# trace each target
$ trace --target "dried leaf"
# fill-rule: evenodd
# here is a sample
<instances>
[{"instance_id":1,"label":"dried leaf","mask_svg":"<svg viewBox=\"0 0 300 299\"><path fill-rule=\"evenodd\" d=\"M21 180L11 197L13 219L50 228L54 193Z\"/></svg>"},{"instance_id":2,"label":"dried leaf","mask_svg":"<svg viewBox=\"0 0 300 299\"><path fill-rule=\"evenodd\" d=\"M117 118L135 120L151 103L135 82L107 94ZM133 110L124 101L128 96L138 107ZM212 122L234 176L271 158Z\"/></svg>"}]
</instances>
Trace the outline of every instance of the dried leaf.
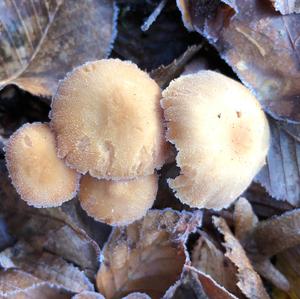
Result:
<instances>
[{"instance_id":1,"label":"dried leaf","mask_svg":"<svg viewBox=\"0 0 300 299\"><path fill-rule=\"evenodd\" d=\"M256 249L253 248L253 244L249 244L250 247L247 250L251 252L255 251L266 257L270 257L275 255L287 249L295 246L300 244L300 209L296 209L285 213L280 216L274 217L264 221L259 222L252 234L251 239L255 241L255 245Z\"/></svg>"},{"instance_id":2,"label":"dried leaf","mask_svg":"<svg viewBox=\"0 0 300 299\"><path fill-rule=\"evenodd\" d=\"M293 14L284 16L278 15L271 6L263 1L249 0L250 1L236 0L237 11L215 0L206 1L178 0L177 2L181 10L185 25L188 29L197 31L206 37L218 50L223 59L231 66L243 83L255 93L265 108L274 116L300 122L300 112L299 97L300 89L299 48L300 14Z\"/></svg>"},{"instance_id":3,"label":"dried leaf","mask_svg":"<svg viewBox=\"0 0 300 299\"><path fill-rule=\"evenodd\" d=\"M279 12L284 15L287 14L296 13L300 13L300 1L298 0L271 0L272 3L274 7L277 11L281 11Z\"/></svg>"},{"instance_id":4,"label":"dried leaf","mask_svg":"<svg viewBox=\"0 0 300 299\"><path fill-rule=\"evenodd\" d=\"M196 273L199 280L205 293L209 299L239 299L236 296L228 292L225 288L221 286L208 275L197 269L193 267L188 268L195 273Z\"/></svg>"},{"instance_id":5,"label":"dried leaf","mask_svg":"<svg viewBox=\"0 0 300 299\"><path fill-rule=\"evenodd\" d=\"M254 230L258 223L258 219L254 213L250 204L245 198L240 198L236 203L234 213L235 231L235 235L239 240L241 244L245 247L253 246L253 236L252 234ZM285 290L289 290L289 284L287 280L274 266L268 258L263 256L256 250L251 249L251 252L248 252L248 256L251 261L254 268L260 275L269 281L275 286L280 289Z\"/></svg>"},{"instance_id":6,"label":"dried leaf","mask_svg":"<svg viewBox=\"0 0 300 299\"><path fill-rule=\"evenodd\" d=\"M280 122L275 121L270 118L269 120L272 137L271 144L267 158L267 163L262 169L256 177L255 180L262 184L270 194L272 196L277 199L287 200L287 201L294 206L300 206L300 143L287 133L285 129L281 128Z\"/></svg>"},{"instance_id":7,"label":"dried leaf","mask_svg":"<svg viewBox=\"0 0 300 299\"><path fill-rule=\"evenodd\" d=\"M71 298L71 293L45 282L23 271L13 269L15 270L0 270L0 294L1 298L18 299L28 299L26 298L35 299L67 299Z\"/></svg>"},{"instance_id":8,"label":"dried leaf","mask_svg":"<svg viewBox=\"0 0 300 299\"><path fill-rule=\"evenodd\" d=\"M58 80L63 78L65 74L76 66L88 61L107 57L115 36L114 30L116 14L116 9L112 1L106 0L97 1L93 0L76 1L68 0L53 0L49 1L40 0L36 1L27 1L17 6L14 1L0 1L0 32L2 31L0 43L0 89L9 84L14 84L35 95L50 96L56 91Z\"/></svg>"},{"instance_id":9,"label":"dried leaf","mask_svg":"<svg viewBox=\"0 0 300 299\"><path fill-rule=\"evenodd\" d=\"M238 277L239 281L237 284L240 289L245 296L250 299L265 299L270 298L265 289L262 282L260 277L254 270L243 248L237 239L233 235L223 218L213 217L213 221L215 225L218 230L224 237L225 242L223 244L226 250L225 256L226 256L235 264L238 269Z\"/></svg>"},{"instance_id":10,"label":"dried leaf","mask_svg":"<svg viewBox=\"0 0 300 299\"><path fill-rule=\"evenodd\" d=\"M99 291L108 299L115 298L119 298L133 292L142 292L147 294L153 299L162 297L167 291L168 297L175 290L181 276L184 264L189 260L185 246L185 242L189 234L200 224L201 220L200 214L193 214L185 212L179 213L169 209L164 211L154 210L149 211L143 219L135 222L126 227L115 228L112 233L109 240L103 250L102 261L97 277L97 286Z\"/></svg>"},{"instance_id":11,"label":"dried leaf","mask_svg":"<svg viewBox=\"0 0 300 299\"><path fill-rule=\"evenodd\" d=\"M192 251L192 266L204 273L215 281L215 283L221 286L231 293L239 296L240 292L237 286L236 269L232 262L225 257L222 251L218 249L205 233L201 233L201 235Z\"/></svg>"},{"instance_id":12,"label":"dried leaf","mask_svg":"<svg viewBox=\"0 0 300 299\"><path fill-rule=\"evenodd\" d=\"M170 82L172 80L178 76L180 75L188 61L200 50L202 46L200 45L194 45L190 47L189 47L181 56L173 61L173 62L166 66L161 66L151 72L150 75L158 84L161 88L165 88Z\"/></svg>"},{"instance_id":13,"label":"dried leaf","mask_svg":"<svg viewBox=\"0 0 300 299\"><path fill-rule=\"evenodd\" d=\"M95 290L92 284L83 272L82 272L72 264L68 263L61 258L52 254L45 252L41 252L35 251L30 245L20 242L14 246L5 250L0 253L0 266L5 269L16 268L20 269L42 280L51 284L75 293L84 291L86 290L91 291Z\"/></svg>"},{"instance_id":14,"label":"dried leaf","mask_svg":"<svg viewBox=\"0 0 300 299\"><path fill-rule=\"evenodd\" d=\"M99 293L89 291L85 291L80 293L72 297L72 299L106 299Z\"/></svg>"},{"instance_id":15,"label":"dried leaf","mask_svg":"<svg viewBox=\"0 0 300 299\"><path fill-rule=\"evenodd\" d=\"M285 212L293 209L294 207L286 201L274 200L274 198L269 195L265 188L258 183L253 182L251 184L243 195L243 196L247 198L251 204L255 212L255 214L264 219L277 215L279 215Z\"/></svg>"}]
</instances>

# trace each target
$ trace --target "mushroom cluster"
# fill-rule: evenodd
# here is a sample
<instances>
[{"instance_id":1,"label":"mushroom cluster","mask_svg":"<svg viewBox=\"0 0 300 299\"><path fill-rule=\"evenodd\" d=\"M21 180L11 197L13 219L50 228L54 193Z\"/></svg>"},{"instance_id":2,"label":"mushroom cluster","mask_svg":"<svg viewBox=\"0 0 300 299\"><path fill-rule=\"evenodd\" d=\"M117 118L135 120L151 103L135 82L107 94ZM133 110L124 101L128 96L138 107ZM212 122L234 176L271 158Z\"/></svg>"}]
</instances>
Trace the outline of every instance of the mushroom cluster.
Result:
<instances>
[{"instance_id":1,"label":"mushroom cluster","mask_svg":"<svg viewBox=\"0 0 300 299\"><path fill-rule=\"evenodd\" d=\"M6 147L6 158L9 174L16 189L24 201L36 207L53 207L73 198L79 189L79 198L82 208L94 219L113 225L124 225L143 217L155 200L158 187L158 178L156 173L164 164L169 153L168 141L173 143L177 150L176 162L181 171L178 177L168 180L170 186L181 201L193 207L220 209L229 205L245 190L259 170L264 165L269 143L269 129L267 119L258 102L248 89L241 84L218 73L210 71L202 71L175 79L162 93L157 83L133 63L116 59L106 59L87 63L75 69L62 80L52 101L49 124L34 123L25 125L12 135Z\"/></svg>"},{"instance_id":2,"label":"mushroom cluster","mask_svg":"<svg viewBox=\"0 0 300 299\"><path fill-rule=\"evenodd\" d=\"M14 186L24 200L36 207L52 207L57 206L73 197L77 189L78 176L81 174L79 199L87 214L100 221L113 225L120 225L129 223L144 216L155 200L159 182L155 170L162 167L167 153L167 145L164 137L163 114L160 106L161 92L160 88L152 78L133 63L116 59L105 59L84 64L71 72L60 83L53 99L50 115L50 127L46 124L37 124L25 125L11 137L6 150L7 165Z\"/></svg>"}]
</instances>

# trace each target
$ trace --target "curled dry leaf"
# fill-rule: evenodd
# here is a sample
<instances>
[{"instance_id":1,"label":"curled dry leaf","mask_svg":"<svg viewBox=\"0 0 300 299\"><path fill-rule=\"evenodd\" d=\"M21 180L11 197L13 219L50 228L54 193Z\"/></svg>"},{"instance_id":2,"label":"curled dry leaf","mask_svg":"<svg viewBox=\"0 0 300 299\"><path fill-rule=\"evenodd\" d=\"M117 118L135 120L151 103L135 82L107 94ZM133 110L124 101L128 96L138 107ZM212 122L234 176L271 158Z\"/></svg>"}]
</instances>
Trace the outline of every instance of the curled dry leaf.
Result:
<instances>
[{"instance_id":1,"label":"curled dry leaf","mask_svg":"<svg viewBox=\"0 0 300 299\"><path fill-rule=\"evenodd\" d=\"M185 212L179 213L168 209L163 211L155 210L150 210L143 219L135 222L126 227L115 228L103 250L102 263L97 275L97 286L99 291L108 299L115 298L119 298L133 292L144 292L154 299L163 297L166 292L169 296L175 289L181 276L184 265L189 259L185 246L185 242L189 234L194 231L201 221L200 213L193 214Z\"/></svg>"},{"instance_id":2,"label":"curled dry leaf","mask_svg":"<svg viewBox=\"0 0 300 299\"><path fill-rule=\"evenodd\" d=\"M1 34L0 47L0 89L9 84L14 84L35 95L51 97L56 89L58 81L75 66L88 61L106 57L110 49L115 36L115 22L117 10L112 1L104 0L99 1L93 0L87 0L76 2L69 0L57 0L49 1L40 0L36 1L27 1L17 6L14 1L1 1L0 8L0 30Z\"/></svg>"},{"instance_id":3,"label":"curled dry leaf","mask_svg":"<svg viewBox=\"0 0 300 299\"><path fill-rule=\"evenodd\" d=\"M27 243L18 242L16 245L1 252L0 255L0 266L5 269L16 268L20 269L44 281L74 293L81 292L86 290L93 291L94 287L85 274L72 264L67 262L60 257L54 255L46 252L36 251Z\"/></svg>"},{"instance_id":4,"label":"curled dry leaf","mask_svg":"<svg viewBox=\"0 0 300 299\"><path fill-rule=\"evenodd\" d=\"M284 15L287 14L296 13L300 13L300 1L298 0L271 0L272 3L274 7L277 11L281 11L279 12Z\"/></svg>"},{"instance_id":5,"label":"curled dry leaf","mask_svg":"<svg viewBox=\"0 0 300 299\"><path fill-rule=\"evenodd\" d=\"M220 285L213 279L210 276L203 272L193 267L191 267L187 268L194 273L195 273L201 285L206 296L210 299L236 299L239 298L229 292L223 287Z\"/></svg>"},{"instance_id":6,"label":"curled dry leaf","mask_svg":"<svg viewBox=\"0 0 300 299\"><path fill-rule=\"evenodd\" d=\"M245 296L250 299L268 299L270 298L265 289L262 282L260 277L254 270L243 248L237 239L233 235L229 228L224 219L216 217L213 217L214 224L218 230L224 237L224 241L223 245L226 250L225 256L229 258L234 264L237 268L238 272L237 276L239 280L237 284L240 289Z\"/></svg>"},{"instance_id":7,"label":"curled dry leaf","mask_svg":"<svg viewBox=\"0 0 300 299\"><path fill-rule=\"evenodd\" d=\"M216 247L207 234L201 232L201 235L192 251L192 266L208 276L217 284L221 286L229 292L238 296L241 294L237 286L236 268L228 258L224 256L224 253Z\"/></svg>"},{"instance_id":8,"label":"curled dry leaf","mask_svg":"<svg viewBox=\"0 0 300 299\"><path fill-rule=\"evenodd\" d=\"M58 287L45 282L25 272L15 269L10 270L0 270L0 297L10 299L24 299L28 298L33 299L67 299L71 298L71 293L64 290Z\"/></svg>"},{"instance_id":9,"label":"curled dry leaf","mask_svg":"<svg viewBox=\"0 0 300 299\"><path fill-rule=\"evenodd\" d=\"M300 206L300 146L299 142L288 130L297 130L297 127L291 127L281 126L281 123L270 118L269 119L270 129L272 137L271 140L271 145L268 153L266 165L262 169L256 177L256 180L266 188L270 195L277 199L286 200L294 206ZM297 131L292 131L296 134L297 134Z\"/></svg>"},{"instance_id":10,"label":"curled dry leaf","mask_svg":"<svg viewBox=\"0 0 300 299\"><path fill-rule=\"evenodd\" d=\"M277 117L285 118L295 121L300 121L299 92L300 94L299 46L300 14L294 14L283 16L277 14L268 2L251 0L247 1L239 0L235 1L236 11L230 7L215 1L204 1L178 0L177 3L181 11L184 22L188 29L197 31L206 37L216 47L223 58L233 69L246 86L252 89L263 105L271 114Z\"/></svg>"},{"instance_id":11,"label":"curled dry leaf","mask_svg":"<svg viewBox=\"0 0 300 299\"><path fill-rule=\"evenodd\" d=\"M285 250L300 244L300 209L296 209L285 213L280 216L271 218L267 220L261 222L257 225L252 233L251 240L252 238L255 242L256 251L265 256L266 257L270 257L275 255ZM249 248L250 253L253 249Z\"/></svg>"},{"instance_id":12,"label":"curled dry leaf","mask_svg":"<svg viewBox=\"0 0 300 299\"><path fill-rule=\"evenodd\" d=\"M234 213L235 235L240 242L244 247L249 247L253 240L252 238L252 234L255 228L258 223L258 219L255 214L250 203L248 202L246 198L240 198L235 205ZM287 280L282 273L279 272L273 265L268 257L262 257L260 253L256 251L248 252L248 256L251 261L254 268L260 275L272 283L273 285L282 290L289 290L289 284Z\"/></svg>"}]
</instances>

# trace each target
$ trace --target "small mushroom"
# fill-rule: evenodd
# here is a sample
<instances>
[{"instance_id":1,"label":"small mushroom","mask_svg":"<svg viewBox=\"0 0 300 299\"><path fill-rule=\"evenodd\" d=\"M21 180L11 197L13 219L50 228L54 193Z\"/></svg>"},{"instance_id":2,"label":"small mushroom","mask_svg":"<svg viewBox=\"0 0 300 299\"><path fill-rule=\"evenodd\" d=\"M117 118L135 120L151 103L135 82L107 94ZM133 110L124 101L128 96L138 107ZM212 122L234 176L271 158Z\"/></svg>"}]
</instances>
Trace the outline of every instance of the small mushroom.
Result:
<instances>
[{"instance_id":1,"label":"small mushroom","mask_svg":"<svg viewBox=\"0 0 300 299\"><path fill-rule=\"evenodd\" d=\"M6 146L6 154L5 154L7 166L12 182L20 196L24 200L30 205L37 207L53 207L61 205L64 202L71 199L75 196L78 187L79 175L73 170L68 168L63 161L58 158L56 154L55 138L48 125L40 123L35 123L24 125L11 136Z\"/></svg>"},{"instance_id":2,"label":"small mushroom","mask_svg":"<svg viewBox=\"0 0 300 299\"><path fill-rule=\"evenodd\" d=\"M57 136L58 155L71 167L83 174L88 172L91 176L103 179L128 179L153 174L155 168L159 169L163 165L166 154L166 145L162 118L162 111L160 105L161 91L156 82L134 64L130 62L117 59L105 59L85 64L77 68L66 76L64 80L60 82L57 92L52 102L51 125Z\"/></svg>"},{"instance_id":3,"label":"small mushroom","mask_svg":"<svg viewBox=\"0 0 300 299\"><path fill-rule=\"evenodd\" d=\"M183 202L193 207L220 209L229 205L248 187L254 177L264 164L269 145L269 128L267 119L259 103L249 90L241 84L221 74L211 71L201 71L195 74L183 76L171 82L169 86L163 93L163 98L161 102L167 124L167 139L176 146L178 153L176 158L177 164L181 170L180 175L174 179L169 179L169 185L176 192L176 196Z\"/></svg>"},{"instance_id":4,"label":"small mushroom","mask_svg":"<svg viewBox=\"0 0 300 299\"><path fill-rule=\"evenodd\" d=\"M156 174L148 176L140 177L132 180L124 181L99 180L88 175L83 176L80 183L80 187L79 198L82 208L86 211L88 215L92 217L96 220L104 222L111 225L126 225L143 217L152 206L156 197L158 186L158 179Z\"/></svg>"}]
</instances>

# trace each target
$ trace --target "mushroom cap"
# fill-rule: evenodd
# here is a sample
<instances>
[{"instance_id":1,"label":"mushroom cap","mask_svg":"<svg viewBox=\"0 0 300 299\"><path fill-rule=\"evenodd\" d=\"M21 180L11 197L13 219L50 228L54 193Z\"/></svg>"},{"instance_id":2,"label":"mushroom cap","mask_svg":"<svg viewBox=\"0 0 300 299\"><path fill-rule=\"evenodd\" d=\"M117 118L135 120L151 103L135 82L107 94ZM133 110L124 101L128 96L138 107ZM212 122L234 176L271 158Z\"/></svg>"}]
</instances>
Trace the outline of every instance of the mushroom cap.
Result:
<instances>
[{"instance_id":1,"label":"mushroom cap","mask_svg":"<svg viewBox=\"0 0 300 299\"><path fill-rule=\"evenodd\" d=\"M8 170L14 186L21 197L25 201L30 205L37 207L53 207L61 205L64 202L71 199L75 196L78 186L79 174L65 165L63 161L58 158L56 154L55 138L48 125L40 123L35 123L24 125L11 136L6 146L6 161Z\"/></svg>"},{"instance_id":2,"label":"mushroom cap","mask_svg":"<svg viewBox=\"0 0 300 299\"><path fill-rule=\"evenodd\" d=\"M159 168L164 164L166 142L164 138L163 115L160 105L161 91L156 82L134 64L130 62L117 59L105 59L85 64L77 68L66 77L59 85L58 90L52 102L51 125L55 132L57 137L58 155L71 167L84 174L88 172L91 176L108 179L129 179L139 176L153 174L155 168Z\"/></svg>"},{"instance_id":3,"label":"mushroom cap","mask_svg":"<svg viewBox=\"0 0 300 299\"><path fill-rule=\"evenodd\" d=\"M247 188L256 174L264 164L269 145L269 128L267 119L259 103L249 90L241 84L221 74L211 71L201 71L195 74L183 76L173 81L163 93L162 105L167 126L167 139L175 145L178 151L176 161L181 170L180 175L174 179L169 179L169 186L176 192L176 196L183 202L193 207L220 209L229 205Z\"/></svg>"},{"instance_id":4,"label":"mushroom cap","mask_svg":"<svg viewBox=\"0 0 300 299\"><path fill-rule=\"evenodd\" d=\"M82 208L86 211L88 215L99 221L112 225L126 225L143 217L152 206L156 197L158 186L158 179L156 173L149 176L139 177L135 179L126 181L99 180L88 175L83 176L80 182L80 187L79 198Z\"/></svg>"}]
</instances>

